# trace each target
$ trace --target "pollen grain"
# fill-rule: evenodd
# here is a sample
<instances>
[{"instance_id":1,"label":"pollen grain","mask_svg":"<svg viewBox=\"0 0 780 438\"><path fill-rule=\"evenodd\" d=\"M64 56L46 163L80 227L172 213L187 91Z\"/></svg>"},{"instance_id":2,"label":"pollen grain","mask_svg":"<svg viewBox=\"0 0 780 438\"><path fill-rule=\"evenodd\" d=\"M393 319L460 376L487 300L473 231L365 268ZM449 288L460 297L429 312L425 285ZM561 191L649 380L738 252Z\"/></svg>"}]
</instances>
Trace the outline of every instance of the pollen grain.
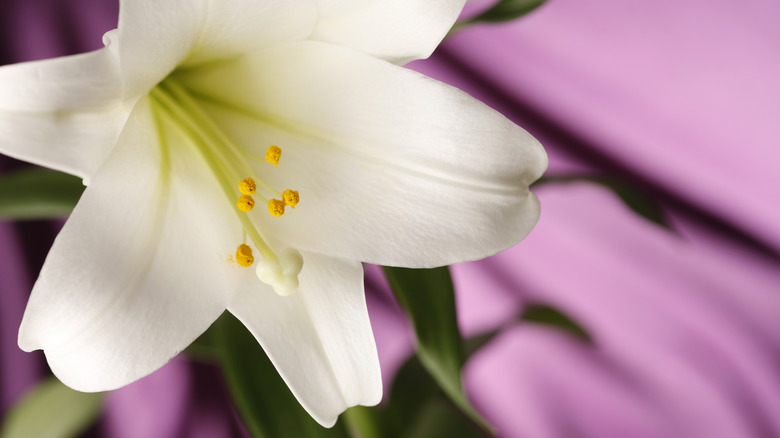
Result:
<instances>
[{"instance_id":1,"label":"pollen grain","mask_svg":"<svg viewBox=\"0 0 780 438\"><path fill-rule=\"evenodd\" d=\"M239 197L237 204L238 209L244 212L249 212L254 208L255 202L251 196L244 194Z\"/></svg>"},{"instance_id":2,"label":"pollen grain","mask_svg":"<svg viewBox=\"0 0 780 438\"><path fill-rule=\"evenodd\" d=\"M236 260L239 265L243 267L248 267L252 265L254 261L254 258L252 254L252 248L245 244L242 244L237 247L236 254Z\"/></svg>"},{"instance_id":3,"label":"pollen grain","mask_svg":"<svg viewBox=\"0 0 780 438\"><path fill-rule=\"evenodd\" d=\"M241 193L245 195L252 195L256 194L256 185L255 181L251 178L245 178L238 183L238 186Z\"/></svg>"},{"instance_id":4,"label":"pollen grain","mask_svg":"<svg viewBox=\"0 0 780 438\"><path fill-rule=\"evenodd\" d=\"M284 214L285 208L285 202L281 200L275 199L270 199L268 203L268 209L270 214L276 217L280 217Z\"/></svg>"},{"instance_id":5,"label":"pollen grain","mask_svg":"<svg viewBox=\"0 0 780 438\"><path fill-rule=\"evenodd\" d=\"M290 190L288 189L283 192L283 199L285 204L293 208L299 203L300 199L298 191Z\"/></svg>"},{"instance_id":6,"label":"pollen grain","mask_svg":"<svg viewBox=\"0 0 780 438\"><path fill-rule=\"evenodd\" d=\"M282 151L278 146L272 145L267 149L265 157L267 161L275 166L278 165L281 157Z\"/></svg>"}]
</instances>

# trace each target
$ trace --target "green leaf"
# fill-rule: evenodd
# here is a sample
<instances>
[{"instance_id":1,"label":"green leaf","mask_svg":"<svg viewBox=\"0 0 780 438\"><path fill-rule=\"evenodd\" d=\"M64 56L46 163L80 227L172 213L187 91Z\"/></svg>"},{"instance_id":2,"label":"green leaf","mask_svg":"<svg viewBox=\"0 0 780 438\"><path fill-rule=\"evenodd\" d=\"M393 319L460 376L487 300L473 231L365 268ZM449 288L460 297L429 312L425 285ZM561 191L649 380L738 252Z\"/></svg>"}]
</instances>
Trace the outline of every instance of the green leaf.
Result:
<instances>
[{"instance_id":1,"label":"green leaf","mask_svg":"<svg viewBox=\"0 0 780 438\"><path fill-rule=\"evenodd\" d=\"M315 422L297 401L251 333L230 313L225 312L209 330L208 335L212 340L209 345L217 350L217 356L230 393L240 415L247 429L254 438L303 437L346 438L347 434L341 421L329 430Z\"/></svg>"},{"instance_id":2,"label":"green leaf","mask_svg":"<svg viewBox=\"0 0 780 438\"><path fill-rule=\"evenodd\" d=\"M348 409L344 414L348 427L352 432L352 436L363 438L381 438L388 437L387 432L386 423L383 412L379 408L375 407L371 408L363 406L355 406Z\"/></svg>"},{"instance_id":3,"label":"green leaf","mask_svg":"<svg viewBox=\"0 0 780 438\"><path fill-rule=\"evenodd\" d=\"M441 388L459 408L481 426L489 429L487 422L474 410L464 394L461 379L461 370L463 362L461 347L462 341L457 324L453 284L447 267L428 269L411 269L384 267L384 271L394 293L402 307L412 321L418 341L417 355L425 368L433 377Z\"/></svg>"},{"instance_id":4,"label":"green leaf","mask_svg":"<svg viewBox=\"0 0 780 438\"><path fill-rule=\"evenodd\" d=\"M389 405L386 410L386 430L393 430L393 434L385 435L389 438L401 436L406 437L418 436L425 437L471 438L482 436L463 414L459 412L451 399L447 397L423 366L418 358L413 356L405 362L398 372L391 388L389 399ZM441 424L439 420L444 420L447 424Z\"/></svg>"},{"instance_id":5,"label":"green leaf","mask_svg":"<svg viewBox=\"0 0 780 438\"><path fill-rule=\"evenodd\" d=\"M601 185L613 191L623 202L628 207L635 213L644 218L658 225L670 230L672 229L663 210L653 196L638 186L627 181L612 177L602 176L576 176L549 177L545 177L537 181L534 186L545 184L558 183L589 182Z\"/></svg>"},{"instance_id":6,"label":"green leaf","mask_svg":"<svg viewBox=\"0 0 780 438\"><path fill-rule=\"evenodd\" d=\"M583 326L569 316L558 309L547 305L539 304L533 304L524 308L522 312L515 318L493 330L485 332L473 337L466 339L464 343L465 356L468 358L490 342L502 331L508 327L520 322L537 324L549 326L561 330L578 339L587 343L593 343L593 339Z\"/></svg>"},{"instance_id":7,"label":"green leaf","mask_svg":"<svg viewBox=\"0 0 780 438\"><path fill-rule=\"evenodd\" d=\"M561 330L579 339L588 343L594 342L588 332L578 323L573 319L559 310L550 306L536 304L527 306L521 316L522 320L528 322L550 326Z\"/></svg>"},{"instance_id":8,"label":"green leaf","mask_svg":"<svg viewBox=\"0 0 780 438\"><path fill-rule=\"evenodd\" d=\"M505 327L503 325L495 329L488 331L472 337L465 340L464 345L464 354L466 358L469 358L479 350L491 342Z\"/></svg>"},{"instance_id":9,"label":"green leaf","mask_svg":"<svg viewBox=\"0 0 780 438\"><path fill-rule=\"evenodd\" d=\"M477 438L484 435L479 432L478 427L467 418L444 393L437 383L422 365L417 356L411 356L402 366L397 373L389 392L388 403L372 408L359 406L348 409L346 417L354 436L362 438L387 438L408 437Z\"/></svg>"},{"instance_id":10,"label":"green leaf","mask_svg":"<svg viewBox=\"0 0 780 438\"><path fill-rule=\"evenodd\" d=\"M385 428L394 431L387 437L403 436L418 414L426 401L435 398L447 397L438 383L434 380L432 375L425 369L418 356L411 356L397 372L389 393L389 404L385 412L386 414Z\"/></svg>"},{"instance_id":11,"label":"green leaf","mask_svg":"<svg viewBox=\"0 0 780 438\"><path fill-rule=\"evenodd\" d=\"M0 438L68 438L78 436L96 421L100 413L101 407L102 393L83 393L72 390L54 378L49 378L39 384L17 404L9 412L0 431Z\"/></svg>"},{"instance_id":12,"label":"green leaf","mask_svg":"<svg viewBox=\"0 0 780 438\"><path fill-rule=\"evenodd\" d=\"M422 405L414 422L409 429L403 436L407 438L480 438L479 434L475 432L466 419L451 408L451 406L442 399L433 399L428 401Z\"/></svg>"},{"instance_id":13,"label":"green leaf","mask_svg":"<svg viewBox=\"0 0 780 438\"><path fill-rule=\"evenodd\" d=\"M475 22L503 22L519 18L531 12L543 4L546 0L501 0L492 7L468 21L472 23Z\"/></svg>"},{"instance_id":14,"label":"green leaf","mask_svg":"<svg viewBox=\"0 0 780 438\"><path fill-rule=\"evenodd\" d=\"M66 217L76 205L84 189L81 179L77 177L46 169L32 169L19 171L3 175L0 179L0 219L15 220L49 219Z\"/></svg>"}]
</instances>

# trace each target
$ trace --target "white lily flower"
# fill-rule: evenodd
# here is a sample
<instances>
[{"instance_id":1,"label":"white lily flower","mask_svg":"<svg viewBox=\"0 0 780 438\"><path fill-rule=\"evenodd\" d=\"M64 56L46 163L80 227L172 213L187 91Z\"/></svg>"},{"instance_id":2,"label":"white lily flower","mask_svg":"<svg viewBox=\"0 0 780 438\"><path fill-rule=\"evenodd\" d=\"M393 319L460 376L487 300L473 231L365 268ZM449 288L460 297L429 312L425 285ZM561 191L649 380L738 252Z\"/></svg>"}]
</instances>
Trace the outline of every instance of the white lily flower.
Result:
<instances>
[{"instance_id":1,"label":"white lily flower","mask_svg":"<svg viewBox=\"0 0 780 438\"><path fill-rule=\"evenodd\" d=\"M19 333L19 344L26 352L42 348L54 373L68 386L84 391L103 391L123 386L157 369L197 338L226 309L240 319L256 337L304 408L320 423L329 427L347 406L378 404L382 393L379 366L364 297L361 262L408 267L430 267L486 257L514 245L528 233L538 218L539 203L527 186L547 168L545 151L528 133L464 93L397 65L429 55L450 28L466 0L123 0L117 29L104 36L105 48L85 54L0 68L0 153L81 176L88 187L54 244L32 293Z\"/></svg>"}]
</instances>

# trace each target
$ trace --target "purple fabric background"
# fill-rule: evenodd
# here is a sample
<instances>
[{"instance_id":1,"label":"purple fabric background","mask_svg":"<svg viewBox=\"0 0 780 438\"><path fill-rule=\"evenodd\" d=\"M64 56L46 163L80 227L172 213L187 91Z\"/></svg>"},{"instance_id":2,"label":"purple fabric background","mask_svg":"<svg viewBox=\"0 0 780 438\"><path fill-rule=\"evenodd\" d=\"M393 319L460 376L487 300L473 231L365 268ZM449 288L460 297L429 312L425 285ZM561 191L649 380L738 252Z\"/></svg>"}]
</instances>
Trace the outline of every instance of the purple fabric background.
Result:
<instances>
[{"instance_id":1,"label":"purple fabric background","mask_svg":"<svg viewBox=\"0 0 780 438\"><path fill-rule=\"evenodd\" d=\"M780 233L775 223L778 216L780 148L780 29L776 25L780 4L771 1L661 0L647 4L617 0L552 0L527 18L506 25L472 27L453 37L428 61L413 63L413 68L464 89L525 127L544 143L550 155L550 175L593 173L619 176L644 188L662 205L676 231L671 233L634 215L608 190L586 183L548 185L537 189L544 209L538 226L524 243L491 259L454 267L461 327L468 336L501 326L503 333L466 363L466 388L479 409L508 437L780 437ZM89 434L116 437L228 437L239 433L214 370L178 358L155 374L107 396L104 419ZM0 0L0 64L73 53L99 47L101 34L116 25L116 3L103 0ZM0 415L47 369L41 355L21 353L16 346L16 332L29 290L56 231L56 223L0 223ZM368 299L386 384L412 347L412 339L376 268L367 267ZM553 329L513 322L516 314L531 302L555 305L581 322L596 339L591 347ZM0 156L0 173L21 165Z\"/></svg>"}]
</instances>

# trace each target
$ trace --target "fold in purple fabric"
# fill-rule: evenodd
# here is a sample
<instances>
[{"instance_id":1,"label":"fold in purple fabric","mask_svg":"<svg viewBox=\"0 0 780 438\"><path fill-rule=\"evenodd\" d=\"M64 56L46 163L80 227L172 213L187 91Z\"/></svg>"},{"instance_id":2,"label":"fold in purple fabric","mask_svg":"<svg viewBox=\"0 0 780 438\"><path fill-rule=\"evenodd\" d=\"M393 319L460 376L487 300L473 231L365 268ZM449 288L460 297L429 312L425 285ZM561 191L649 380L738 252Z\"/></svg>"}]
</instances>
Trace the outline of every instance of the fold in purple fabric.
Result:
<instances>
[{"instance_id":1,"label":"fold in purple fabric","mask_svg":"<svg viewBox=\"0 0 780 438\"><path fill-rule=\"evenodd\" d=\"M616 0L552 0L524 19L498 26L475 26L454 36L430 60L414 63L412 67L467 91L525 127L544 143L550 155L550 174L609 174L637 184L661 204L674 228L673 233L638 217L603 187L585 183L551 184L537 188L544 209L538 226L523 243L491 259L453 267L462 332L469 336L503 326L500 336L468 360L464 378L469 396L504 437L780 437L780 243L778 227L780 124L774 123L780 111L780 29L775 24L780 6L772 2L687 1L661 0L646 4ZM107 396L101 436L228 437L239 431L213 371L179 358L151 376ZM0 61L4 63L56 56L99 47L101 34L116 24L116 2L101 0L0 0ZM45 254L48 244L21 252L27 241L13 234L19 227L0 222L0 389L3 410L43 373L40 358L16 350L16 331L34 275L30 275L30 253ZM399 365L412 351L412 336L378 269L367 266L367 297L387 389ZM589 345L553 328L517 322L517 316L531 302L556 306L583 325L595 340ZM25 238L47 224L27 224ZM0 157L0 168L19 164Z\"/></svg>"},{"instance_id":2,"label":"fold in purple fabric","mask_svg":"<svg viewBox=\"0 0 780 438\"><path fill-rule=\"evenodd\" d=\"M779 37L776 18L780 13L780 4L773 2L731 2L723 0L657 1L641 5L619 0L578 1L574 0L552 0L536 12L509 25L471 28L449 41L444 52L450 66L463 67L502 98L525 107L554 126L578 139L578 144L548 145L571 153L590 154L616 166L686 204L723 219L741 231L780 253L780 233L775 223L777 204L767 201L780 198L780 187L775 170L780 163L780 123L780 90L776 78L780 77Z\"/></svg>"},{"instance_id":3,"label":"fold in purple fabric","mask_svg":"<svg viewBox=\"0 0 780 438\"><path fill-rule=\"evenodd\" d=\"M467 29L448 42L432 60L414 67L466 90L528 128L543 141L551 157L550 174L603 173L621 176L639 185L661 202L676 231L671 233L638 217L603 187L585 184L550 185L539 189L543 213L538 226L524 243L489 260L454 267L462 328L468 335L506 324L512 326L467 364L466 386L476 403L506 437L759 437L780 435L780 367L780 234L777 230L780 150L777 116L780 112L780 32L772 20L780 11L780 5L765 2L748 5L722 1L662 2L645 5L609 0L586 2L553 0L525 19L507 25ZM508 322L528 303L546 303L562 309L584 325L595 338L595 346L584 345L553 330Z\"/></svg>"},{"instance_id":4,"label":"fold in purple fabric","mask_svg":"<svg viewBox=\"0 0 780 438\"><path fill-rule=\"evenodd\" d=\"M780 431L776 413L780 406L780 375L778 368L780 301L777 291L780 275L776 261L754 255L716 235L706 233L675 235L633 215L615 196L596 186L580 184L539 189L545 212L544 220L524 243L490 260L459 266L455 269L463 327L467 333L488 326L505 315L476 314L468 310L479 306L485 291L500 291L520 306L530 303L555 305L579 321L595 339L592 347L542 328L516 324L470 362L465 375L471 396L506 436L561 437L569 436L740 437L776 436Z\"/></svg>"}]
</instances>

